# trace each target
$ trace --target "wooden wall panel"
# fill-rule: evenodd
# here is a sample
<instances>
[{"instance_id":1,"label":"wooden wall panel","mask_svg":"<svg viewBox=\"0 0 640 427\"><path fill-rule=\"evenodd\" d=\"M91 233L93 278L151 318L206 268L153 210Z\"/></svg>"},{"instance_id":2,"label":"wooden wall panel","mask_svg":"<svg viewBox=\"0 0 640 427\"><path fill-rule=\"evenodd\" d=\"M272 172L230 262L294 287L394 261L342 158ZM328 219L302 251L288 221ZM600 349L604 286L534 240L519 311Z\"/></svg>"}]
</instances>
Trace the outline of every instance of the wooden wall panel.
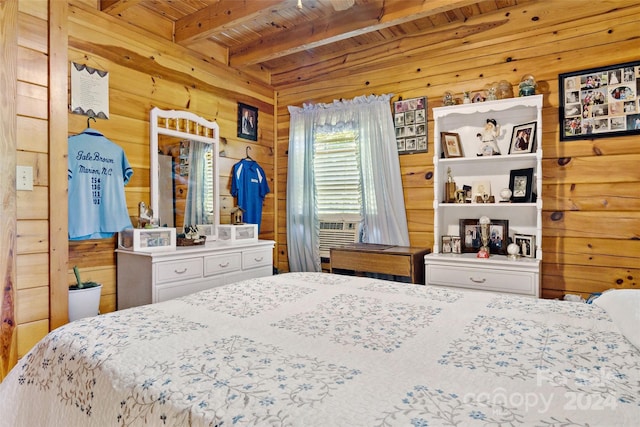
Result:
<instances>
[{"instance_id":1,"label":"wooden wall panel","mask_svg":"<svg viewBox=\"0 0 640 427\"><path fill-rule=\"evenodd\" d=\"M17 258L16 253L16 189L15 185L16 169L16 108L15 101L17 90L18 49L17 42L18 36L19 16L17 3L13 1L0 4L0 61L2 68L0 75L0 100L2 107L0 111L0 166L3 176L0 182L0 249L0 272L2 279L0 295L0 382L16 362L18 353L16 319L17 282L16 271Z\"/></svg>"},{"instance_id":2,"label":"wooden wall panel","mask_svg":"<svg viewBox=\"0 0 640 427\"><path fill-rule=\"evenodd\" d=\"M49 320L45 319L18 325L17 329L18 343L17 348L18 358L20 358L26 354L33 346L49 332Z\"/></svg>"},{"instance_id":3,"label":"wooden wall panel","mask_svg":"<svg viewBox=\"0 0 640 427\"><path fill-rule=\"evenodd\" d=\"M246 154L246 147L251 147L250 155L263 167L272 187L274 176L273 124L274 120L273 91L270 87L215 64L209 64L195 53L178 47L165 39L165 29L159 28L155 35L122 23L81 3L70 3L68 58L70 62L77 62L109 72L110 119L90 124L123 149L134 171L133 177L125 188L127 208L134 225L140 201L150 202L149 191L149 112L152 107L187 110L218 123L221 136L225 142L221 147L224 156L220 162L221 194L221 217L224 223L227 213L236 203L230 195L229 177L232 166ZM115 294L116 242L115 238L69 243L69 269L76 265L84 272L90 272L93 280L114 285L103 288L100 312L115 311L116 298ZM248 141L237 138L237 102L243 102L259 108L259 120L258 141ZM266 200L260 238L273 238L274 204ZM86 117L69 114L69 134L80 133L86 126Z\"/></svg>"},{"instance_id":4,"label":"wooden wall panel","mask_svg":"<svg viewBox=\"0 0 640 427\"><path fill-rule=\"evenodd\" d=\"M274 82L278 87L278 136L279 192L276 197L279 212L286 212L286 173L289 118L287 106L327 102L373 93L394 93L394 100L423 96L428 98L428 154L400 156L411 245L432 246L432 210L433 194L432 181L424 176L433 169L432 159L433 135L432 108L441 105L444 91L449 89L460 99L463 91L479 92L486 84L504 79L510 82L517 94L517 85L524 74L532 73L538 81L537 93L544 94L543 117L543 297L560 298L566 293L579 293L584 295L609 288L639 288L637 267L640 263L640 196L637 190L640 184L640 147L635 136L564 142L559 141L558 110L558 74L578 70L637 60L637 40L640 36L637 22L640 18L640 3L629 0L612 3L605 2L568 13L564 2L536 2L450 24L424 33L420 36L337 54L335 59L279 76ZM288 271L285 246L277 254L278 269ZM280 242L286 242L286 221L281 220L277 232Z\"/></svg>"}]
</instances>

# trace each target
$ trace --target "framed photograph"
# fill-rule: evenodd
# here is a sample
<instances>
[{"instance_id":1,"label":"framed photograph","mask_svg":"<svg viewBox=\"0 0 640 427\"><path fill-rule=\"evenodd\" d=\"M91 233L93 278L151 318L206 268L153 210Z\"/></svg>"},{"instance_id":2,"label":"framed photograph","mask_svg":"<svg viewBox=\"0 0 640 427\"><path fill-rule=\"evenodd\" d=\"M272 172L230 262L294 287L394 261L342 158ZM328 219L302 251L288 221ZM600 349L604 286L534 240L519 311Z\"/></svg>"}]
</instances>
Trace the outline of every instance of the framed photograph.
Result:
<instances>
[{"instance_id":1,"label":"framed photograph","mask_svg":"<svg viewBox=\"0 0 640 427\"><path fill-rule=\"evenodd\" d=\"M636 61L597 68L559 74L559 108L560 140L565 141L636 134L640 134L640 107L638 95L640 88L640 61Z\"/></svg>"},{"instance_id":2,"label":"framed photograph","mask_svg":"<svg viewBox=\"0 0 640 427\"><path fill-rule=\"evenodd\" d=\"M455 158L464 157L463 149L461 143L460 137L458 133L441 132L441 143L445 158Z\"/></svg>"},{"instance_id":3,"label":"framed photograph","mask_svg":"<svg viewBox=\"0 0 640 427\"><path fill-rule=\"evenodd\" d=\"M491 182L487 180L486 181L473 181L472 186L472 200L470 200L474 203L486 203L491 195Z\"/></svg>"},{"instance_id":4,"label":"framed photograph","mask_svg":"<svg viewBox=\"0 0 640 427\"><path fill-rule=\"evenodd\" d=\"M427 102L427 97L420 97L394 102L394 123L396 139L399 154L408 154L428 151L426 118Z\"/></svg>"},{"instance_id":5,"label":"framed photograph","mask_svg":"<svg viewBox=\"0 0 640 427\"><path fill-rule=\"evenodd\" d=\"M452 236L442 236L442 243L441 247L442 249L442 253L452 253Z\"/></svg>"},{"instance_id":6,"label":"framed photograph","mask_svg":"<svg viewBox=\"0 0 640 427\"><path fill-rule=\"evenodd\" d=\"M242 103L238 103L238 111L237 136L241 138L250 140L257 141L258 129L258 108L247 105Z\"/></svg>"},{"instance_id":7,"label":"framed photograph","mask_svg":"<svg viewBox=\"0 0 640 427\"><path fill-rule=\"evenodd\" d=\"M534 151L535 141L535 135L537 123L535 122L514 126L509 150L509 154L522 154L531 153Z\"/></svg>"},{"instance_id":8,"label":"framed photograph","mask_svg":"<svg viewBox=\"0 0 640 427\"><path fill-rule=\"evenodd\" d=\"M460 236L451 236L451 241L452 253L460 254L461 252L461 241Z\"/></svg>"},{"instance_id":9,"label":"framed photograph","mask_svg":"<svg viewBox=\"0 0 640 427\"><path fill-rule=\"evenodd\" d=\"M527 257L535 257L536 250L535 241L535 236L531 235L516 234L514 237L514 242L520 249L520 255Z\"/></svg>"},{"instance_id":10,"label":"framed photograph","mask_svg":"<svg viewBox=\"0 0 640 427\"><path fill-rule=\"evenodd\" d=\"M509 188L512 192L511 201L517 203L528 203L533 202L533 196L532 192L533 184L533 168L528 168L524 169L511 170Z\"/></svg>"},{"instance_id":11,"label":"framed photograph","mask_svg":"<svg viewBox=\"0 0 640 427\"><path fill-rule=\"evenodd\" d=\"M477 253L482 245L480 229L479 219L460 219L460 229L461 253ZM508 220L496 220L492 219L489 228L489 246L490 254L506 255L508 243Z\"/></svg>"}]
</instances>

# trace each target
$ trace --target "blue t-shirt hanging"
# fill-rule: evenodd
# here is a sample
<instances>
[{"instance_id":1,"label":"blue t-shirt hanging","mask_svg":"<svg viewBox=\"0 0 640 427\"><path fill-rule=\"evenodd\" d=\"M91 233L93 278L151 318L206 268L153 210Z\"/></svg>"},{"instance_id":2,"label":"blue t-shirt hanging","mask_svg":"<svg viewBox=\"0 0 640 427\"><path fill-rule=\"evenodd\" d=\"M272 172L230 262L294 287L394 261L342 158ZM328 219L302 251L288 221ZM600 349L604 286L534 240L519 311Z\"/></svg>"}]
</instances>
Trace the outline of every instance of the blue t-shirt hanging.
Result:
<instances>
[{"instance_id":1,"label":"blue t-shirt hanging","mask_svg":"<svg viewBox=\"0 0 640 427\"><path fill-rule=\"evenodd\" d=\"M129 182L133 172L122 148L109 140L96 130L87 128L82 133L68 137L68 184L69 188L68 203L68 231L70 240L97 239L111 237L116 232L132 227L126 204L124 185Z\"/></svg>"},{"instance_id":2,"label":"blue t-shirt hanging","mask_svg":"<svg viewBox=\"0 0 640 427\"><path fill-rule=\"evenodd\" d=\"M265 197L270 191L265 173L258 163L249 159L244 159L234 165L232 178L231 195L237 198L237 205L244 210L243 218L245 223L258 224L258 232L260 228L263 202Z\"/></svg>"}]
</instances>

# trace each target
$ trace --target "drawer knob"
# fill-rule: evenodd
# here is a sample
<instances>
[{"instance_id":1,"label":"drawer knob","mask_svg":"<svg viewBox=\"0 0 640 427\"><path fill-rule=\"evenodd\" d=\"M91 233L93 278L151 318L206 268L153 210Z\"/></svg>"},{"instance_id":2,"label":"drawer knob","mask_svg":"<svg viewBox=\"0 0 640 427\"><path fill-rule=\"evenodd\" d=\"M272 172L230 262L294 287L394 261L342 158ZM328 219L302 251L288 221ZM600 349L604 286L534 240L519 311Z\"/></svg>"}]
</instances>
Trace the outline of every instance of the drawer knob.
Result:
<instances>
[{"instance_id":1,"label":"drawer knob","mask_svg":"<svg viewBox=\"0 0 640 427\"><path fill-rule=\"evenodd\" d=\"M473 277L468 278L472 281L472 282L481 284L485 282L486 280L486 278L477 279Z\"/></svg>"},{"instance_id":2,"label":"drawer knob","mask_svg":"<svg viewBox=\"0 0 640 427\"><path fill-rule=\"evenodd\" d=\"M257 262L261 262L264 258L265 257L261 257L259 258L254 258L254 261Z\"/></svg>"},{"instance_id":3,"label":"drawer knob","mask_svg":"<svg viewBox=\"0 0 640 427\"><path fill-rule=\"evenodd\" d=\"M227 262L223 264L221 263L220 262L219 267L224 268L228 267L229 266L229 262Z\"/></svg>"},{"instance_id":4,"label":"drawer knob","mask_svg":"<svg viewBox=\"0 0 640 427\"><path fill-rule=\"evenodd\" d=\"M182 274L186 272L187 272L187 268L183 268L185 269L178 271L180 270L175 270L173 271L177 274Z\"/></svg>"}]
</instances>

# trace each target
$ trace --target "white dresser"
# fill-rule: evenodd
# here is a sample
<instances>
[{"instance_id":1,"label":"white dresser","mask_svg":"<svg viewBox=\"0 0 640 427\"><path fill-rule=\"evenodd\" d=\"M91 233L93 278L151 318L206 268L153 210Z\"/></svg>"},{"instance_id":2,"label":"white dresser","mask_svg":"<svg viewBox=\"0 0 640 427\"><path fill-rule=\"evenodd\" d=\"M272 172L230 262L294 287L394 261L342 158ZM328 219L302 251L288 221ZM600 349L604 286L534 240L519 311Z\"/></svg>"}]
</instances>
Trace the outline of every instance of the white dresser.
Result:
<instances>
[{"instance_id":1,"label":"white dresser","mask_svg":"<svg viewBox=\"0 0 640 427\"><path fill-rule=\"evenodd\" d=\"M425 255L425 283L429 285L436 285L466 288L470 289L511 293L528 296L539 297L540 279L540 259L523 257L513 260L509 260L505 257L477 258L475 254L447 254L437 253Z\"/></svg>"},{"instance_id":2,"label":"white dresser","mask_svg":"<svg viewBox=\"0 0 640 427\"><path fill-rule=\"evenodd\" d=\"M163 252L136 252L117 248L117 310L146 304L155 303L182 296L195 292L247 279L273 275L273 254L274 240L259 240L245 243L237 243L232 245L216 242L201 246L179 247L174 250Z\"/></svg>"}]
</instances>

